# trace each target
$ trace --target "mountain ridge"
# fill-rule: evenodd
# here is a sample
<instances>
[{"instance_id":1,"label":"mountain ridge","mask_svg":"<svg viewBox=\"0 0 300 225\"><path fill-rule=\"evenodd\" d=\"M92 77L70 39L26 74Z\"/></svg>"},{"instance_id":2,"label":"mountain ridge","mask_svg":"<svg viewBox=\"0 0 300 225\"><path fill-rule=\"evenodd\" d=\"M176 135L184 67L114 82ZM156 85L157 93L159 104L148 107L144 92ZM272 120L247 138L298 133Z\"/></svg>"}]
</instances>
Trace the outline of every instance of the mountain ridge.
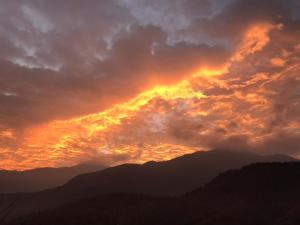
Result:
<instances>
[{"instance_id":1,"label":"mountain ridge","mask_svg":"<svg viewBox=\"0 0 300 225\"><path fill-rule=\"evenodd\" d=\"M271 162L269 163L256 163L237 169L224 172L216 177L211 182L204 186L184 195L175 197L153 197L139 194L119 193L101 195L71 203L49 210L39 213L35 213L18 219L8 225L37 225L41 224L46 225L55 224L82 225L86 224L97 225L117 224L122 225L181 225L185 224L202 225L292 225L299 224L300 220L300 162Z\"/></svg>"},{"instance_id":2,"label":"mountain ridge","mask_svg":"<svg viewBox=\"0 0 300 225\"><path fill-rule=\"evenodd\" d=\"M24 193L18 195L18 202L10 214L8 220L12 219L25 214L57 207L64 204L99 195L122 192L125 193L133 193L144 194L152 196L174 196L184 194L202 186L208 182L220 173L230 169L237 169L245 165L256 162L273 161L293 161L297 159L286 156L261 156L250 153L230 151L225 151L215 150L206 152L198 152L191 154L182 156L168 161L154 163L134 164L125 164L118 166L108 168L100 171L77 176L62 186L47 190L28 194ZM0 207L0 211L16 199L16 195L12 194L0 195L1 202Z\"/></svg>"}]
</instances>

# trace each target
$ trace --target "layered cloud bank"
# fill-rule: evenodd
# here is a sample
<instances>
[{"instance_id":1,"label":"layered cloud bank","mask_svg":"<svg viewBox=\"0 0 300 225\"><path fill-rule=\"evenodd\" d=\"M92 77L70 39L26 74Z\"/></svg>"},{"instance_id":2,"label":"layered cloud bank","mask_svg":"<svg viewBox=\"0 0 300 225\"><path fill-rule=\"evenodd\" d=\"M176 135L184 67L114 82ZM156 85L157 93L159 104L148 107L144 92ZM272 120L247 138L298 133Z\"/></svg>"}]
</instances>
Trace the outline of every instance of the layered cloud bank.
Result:
<instances>
[{"instance_id":1,"label":"layered cloud bank","mask_svg":"<svg viewBox=\"0 0 300 225\"><path fill-rule=\"evenodd\" d=\"M214 0L163 0L147 1L125 0L77 1L55 1L1 1L0 9L0 168L11 169L24 169L45 166L62 166L93 160L113 164L167 159L189 152L214 148L224 148L299 155L300 145L300 19L300 5L298 1Z\"/></svg>"}]
</instances>

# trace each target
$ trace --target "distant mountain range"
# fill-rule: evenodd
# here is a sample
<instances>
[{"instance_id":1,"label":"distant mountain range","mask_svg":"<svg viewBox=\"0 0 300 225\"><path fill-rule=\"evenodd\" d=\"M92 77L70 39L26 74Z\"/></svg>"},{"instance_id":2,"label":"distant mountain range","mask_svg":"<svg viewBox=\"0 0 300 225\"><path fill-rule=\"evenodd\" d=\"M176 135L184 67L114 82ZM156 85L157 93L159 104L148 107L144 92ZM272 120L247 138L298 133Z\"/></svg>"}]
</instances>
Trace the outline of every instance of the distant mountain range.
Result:
<instances>
[{"instance_id":1,"label":"distant mountain range","mask_svg":"<svg viewBox=\"0 0 300 225\"><path fill-rule=\"evenodd\" d=\"M138 194L113 194L103 195L67 204L57 208L38 213L27 215L14 221L9 225L19 225L23 224L30 225L60 225L64 224L73 225L111 225L115 224L122 225L231 225L295 225L300 224L300 162L289 162L285 163L259 163L244 167L241 169L228 171L218 176L205 186L187 194L179 197L167 197L162 198L154 197Z\"/></svg>"},{"instance_id":2,"label":"distant mountain range","mask_svg":"<svg viewBox=\"0 0 300 225\"><path fill-rule=\"evenodd\" d=\"M0 170L0 193L30 192L40 191L46 189L52 188L63 185L65 183L69 180L77 175L96 171L101 170L105 168L105 166L98 165L94 164L81 164L72 167L50 168L40 168L31 170L21 171L16 171Z\"/></svg>"},{"instance_id":3,"label":"distant mountain range","mask_svg":"<svg viewBox=\"0 0 300 225\"><path fill-rule=\"evenodd\" d=\"M256 162L279 162L296 161L292 157L281 155L260 156L250 153L219 150L204 152L198 152L191 154L182 156L168 161L160 162L149 162L141 165L135 164L126 164L91 173L76 176L64 185L56 188L34 193L8 194L4 194L0 195L0 212L6 212L5 221L30 213L55 208L64 204L101 195L116 193L130 193L143 194L151 196L172 196L184 194L202 186L210 181L220 173L230 169L237 169L245 165ZM147 200L152 197L146 197Z\"/></svg>"},{"instance_id":4,"label":"distant mountain range","mask_svg":"<svg viewBox=\"0 0 300 225\"><path fill-rule=\"evenodd\" d=\"M212 150L214 151L200 152L185 155L168 161L158 162L148 162L142 165L134 164L126 164L91 173L81 175L77 176L64 185L63 189L69 192L74 191L88 193L92 195L99 194L116 192L141 193L162 196L183 194L207 183L220 173L230 169L235 169L254 162L282 162L295 160L294 158L284 155L271 155L263 156L257 155L247 152L238 152L222 150Z\"/></svg>"}]
</instances>

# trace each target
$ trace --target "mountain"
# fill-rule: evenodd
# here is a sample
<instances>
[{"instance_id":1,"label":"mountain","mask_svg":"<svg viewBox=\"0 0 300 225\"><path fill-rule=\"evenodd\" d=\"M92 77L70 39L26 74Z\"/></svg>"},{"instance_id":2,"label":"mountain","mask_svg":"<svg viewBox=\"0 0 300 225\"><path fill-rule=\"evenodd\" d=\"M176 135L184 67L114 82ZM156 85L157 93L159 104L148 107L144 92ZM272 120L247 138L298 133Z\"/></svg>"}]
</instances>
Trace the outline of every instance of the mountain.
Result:
<instances>
[{"instance_id":1,"label":"mountain","mask_svg":"<svg viewBox=\"0 0 300 225\"><path fill-rule=\"evenodd\" d=\"M115 224L122 225L234 225L293 225L300 224L300 162L290 162L286 163L258 163L250 165L238 170L230 170L218 176L205 186L194 191L179 197L154 197L138 194L114 194L102 195L88 199L82 200L64 205L57 208L24 216L14 221L9 225L37 225L41 224L46 225L54 224L83 225L87 224L92 225L111 225Z\"/></svg>"},{"instance_id":2,"label":"mountain","mask_svg":"<svg viewBox=\"0 0 300 225\"><path fill-rule=\"evenodd\" d=\"M23 171L16 171L0 170L0 193L30 192L33 192L42 190L56 187L62 185L72 178L79 174L87 173L96 171L104 169L106 167L102 166L93 164L81 164L72 167L50 168L40 168L31 170Z\"/></svg>"},{"instance_id":3,"label":"mountain","mask_svg":"<svg viewBox=\"0 0 300 225\"><path fill-rule=\"evenodd\" d=\"M44 210L62 205L71 202L103 194L120 192L127 193L137 193L155 196L171 196L183 194L201 186L207 183L217 175L225 170L239 168L250 163L257 162L292 161L296 159L282 155L261 156L250 153L219 150L204 152L198 152L191 154L182 156L168 161L160 162L149 162L141 165L135 164L126 164L83 175L79 175L72 179L63 186L39 192L27 194L12 194L0 195L0 212L10 206L9 215L6 220L8 220L31 212Z\"/></svg>"},{"instance_id":4,"label":"mountain","mask_svg":"<svg viewBox=\"0 0 300 225\"><path fill-rule=\"evenodd\" d=\"M64 185L64 190L86 192L91 194L119 192L129 192L163 196L168 195L178 195L192 190L207 183L213 178L220 173L230 169L240 168L245 165L256 162L282 162L295 160L294 158L283 155L271 155L263 156L257 155L247 152L240 152L221 150L211 150L213 151L199 152L185 155L168 161L158 162L151 161L141 165L135 164L126 164L87 174L77 176Z\"/></svg>"}]
</instances>

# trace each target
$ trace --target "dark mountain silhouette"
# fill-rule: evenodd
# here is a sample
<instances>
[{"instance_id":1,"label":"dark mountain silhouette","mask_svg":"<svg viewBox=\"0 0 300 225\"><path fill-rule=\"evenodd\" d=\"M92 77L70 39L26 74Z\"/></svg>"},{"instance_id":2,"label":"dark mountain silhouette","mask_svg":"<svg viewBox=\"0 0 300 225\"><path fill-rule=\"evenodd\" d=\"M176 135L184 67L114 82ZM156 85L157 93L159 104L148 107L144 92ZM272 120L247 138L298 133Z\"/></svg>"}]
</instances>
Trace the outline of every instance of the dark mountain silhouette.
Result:
<instances>
[{"instance_id":1,"label":"dark mountain silhouette","mask_svg":"<svg viewBox=\"0 0 300 225\"><path fill-rule=\"evenodd\" d=\"M0 193L30 192L34 192L46 189L57 187L62 185L75 176L80 174L92 172L106 168L100 165L92 164L80 164L72 167L50 168L40 168L31 170L23 171L16 171L0 170Z\"/></svg>"},{"instance_id":2,"label":"dark mountain silhouette","mask_svg":"<svg viewBox=\"0 0 300 225\"><path fill-rule=\"evenodd\" d=\"M296 159L282 155L260 156L249 153L217 150L206 152L198 152L163 162L151 162L140 165L134 164L126 164L106 169L96 172L77 176L64 185L60 187L40 192L28 194L22 194L0 195L0 211L5 209L14 202L14 204L9 211L9 215L5 218L8 220L24 214L56 207L66 203L99 195L118 192L148 194L154 196L171 196L183 194L203 185L208 182L214 177L225 170L239 168L244 165L255 162L291 161Z\"/></svg>"},{"instance_id":3,"label":"dark mountain silhouette","mask_svg":"<svg viewBox=\"0 0 300 225\"><path fill-rule=\"evenodd\" d=\"M115 224L122 225L231 225L295 225L300 224L300 162L290 162L286 163L260 163L247 166L239 170L232 170L224 173L218 176L205 186L180 197L152 197L136 194L114 194L104 195L67 204L58 208L45 211L24 216L14 221L9 225L19 225L23 224L30 225L54 225L52 224L60 225L64 224L73 225L111 225Z\"/></svg>"},{"instance_id":4,"label":"dark mountain silhouette","mask_svg":"<svg viewBox=\"0 0 300 225\"><path fill-rule=\"evenodd\" d=\"M282 155L275 155L261 156L246 152L239 152L219 150L204 152L198 152L182 156L168 161L158 162L151 161L142 165L132 164L126 164L104 170L78 176L68 182L64 187L65 190L77 190L81 192L87 192L91 194L96 193L126 192L141 193L153 195L172 195L183 194L207 183L218 174L229 169L239 168L245 165L256 162L280 162L296 160L288 156Z\"/></svg>"}]
</instances>

